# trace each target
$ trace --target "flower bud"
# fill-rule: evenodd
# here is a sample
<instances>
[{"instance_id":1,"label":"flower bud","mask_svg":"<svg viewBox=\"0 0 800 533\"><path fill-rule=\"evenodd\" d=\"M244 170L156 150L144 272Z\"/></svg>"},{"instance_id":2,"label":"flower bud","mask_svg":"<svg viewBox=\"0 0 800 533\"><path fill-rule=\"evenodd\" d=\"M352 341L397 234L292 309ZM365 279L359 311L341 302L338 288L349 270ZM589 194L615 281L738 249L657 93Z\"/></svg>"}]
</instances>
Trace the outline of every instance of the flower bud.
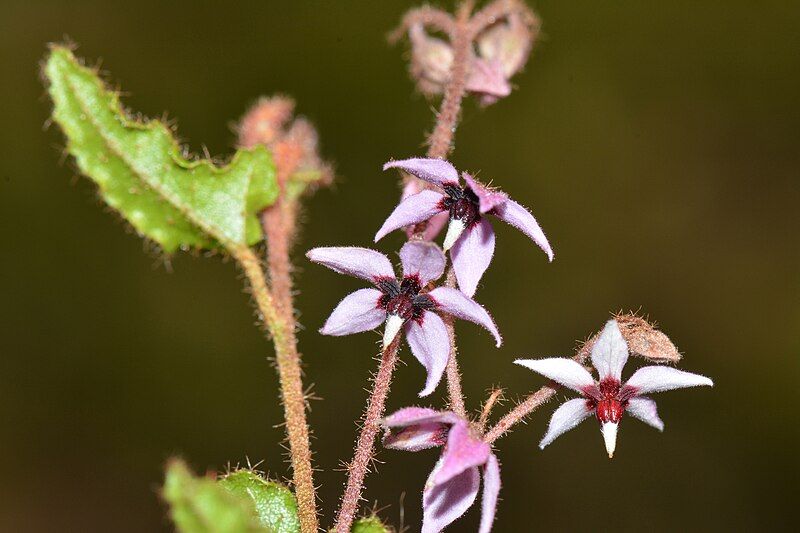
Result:
<instances>
[{"instance_id":1,"label":"flower bud","mask_svg":"<svg viewBox=\"0 0 800 533\"><path fill-rule=\"evenodd\" d=\"M451 46L443 40L430 36L425 30L421 23L414 23L409 28L409 37L411 44L411 51L412 55L410 69L412 77L416 80L419 90L429 96L440 94L449 77L454 55Z\"/></svg>"},{"instance_id":2,"label":"flower bud","mask_svg":"<svg viewBox=\"0 0 800 533\"><path fill-rule=\"evenodd\" d=\"M532 12L527 11L523 12L516 11L509 14L506 19L496 23L485 30L476 40L480 57L489 62L496 62L500 65L502 72L506 79L510 78L524 67L531 49L535 37L539 29L538 20Z\"/></svg>"}]
</instances>

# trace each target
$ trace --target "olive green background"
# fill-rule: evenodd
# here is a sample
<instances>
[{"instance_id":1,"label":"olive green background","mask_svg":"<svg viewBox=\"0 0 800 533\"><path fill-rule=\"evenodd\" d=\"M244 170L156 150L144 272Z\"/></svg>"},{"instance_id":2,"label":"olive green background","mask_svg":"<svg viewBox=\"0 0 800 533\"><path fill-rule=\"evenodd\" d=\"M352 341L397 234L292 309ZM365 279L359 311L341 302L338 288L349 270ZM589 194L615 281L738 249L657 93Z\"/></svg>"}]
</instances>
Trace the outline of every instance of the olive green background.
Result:
<instances>
[{"instance_id":1,"label":"olive green background","mask_svg":"<svg viewBox=\"0 0 800 533\"><path fill-rule=\"evenodd\" d=\"M554 403L498 444L504 483L496 531L710 531L789 530L797 504L800 353L800 104L800 5L792 1L536 1L545 33L511 97L485 110L466 105L452 161L501 187L536 213L557 253L552 265L523 235L498 223L498 253L476 297L493 312L507 342L500 350L473 324L458 327L468 406L478 408L490 386L503 384L511 400L544 383L541 378L510 363L517 357L569 355L575 342L602 326L612 310L639 309L656 319L686 355L681 367L714 377L716 388L670 392L657 397L666 428L662 435L635 420L622 423L617 456L609 462L596 427L587 422L542 452L536 447ZM433 126L432 104L416 94L406 72L405 49L388 47L384 36L412 3L382 1L5 1L0 19L0 238L4 244L0 266L0 531L161 531L171 529L157 495L165 459L183 455L198 471L253 461L279 476L287 475L270 346L258 330L235 266L220 258L181 254L169 258L144 244L98 202L92 186L61 155L63 140L56 127L44 128L50 108L37 71L47 42L71 37L91 64L100 57L132 109L154 117L168 111L191 150L228 155L235 140L229 126L259 94L291 94L320 130L324 156L336 162L338 183L309 200L296 257L301 349L317 396L311 414L322 505L329 524L344 478L338 462L349 457L379 336L371 333L344 338L324 338L315 332L341 297L362 284L306 262L301 252L317 245L367 245L397 199L396 175L379 171L384 160L422 154L423 133ZM421 488L437 453L380 452L379 474L368 477L367 497L388 521L418 530ZM413 404L424 379L421 366L404 350L388 408ZM479 512L474 508L452 531L475 531ZM378 247L391 254L403 240L398 232ZM422 404L442 405L443 388Z\"/></svg>"}]
</instances>

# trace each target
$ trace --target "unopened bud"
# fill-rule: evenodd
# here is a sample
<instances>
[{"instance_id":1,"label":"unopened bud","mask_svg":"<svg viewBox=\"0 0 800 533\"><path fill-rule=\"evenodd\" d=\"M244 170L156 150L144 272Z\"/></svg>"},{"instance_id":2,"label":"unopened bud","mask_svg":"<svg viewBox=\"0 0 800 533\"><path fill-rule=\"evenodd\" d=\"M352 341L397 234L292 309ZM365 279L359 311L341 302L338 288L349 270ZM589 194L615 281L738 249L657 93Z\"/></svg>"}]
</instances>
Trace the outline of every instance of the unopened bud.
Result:
<instances>
[{"instance_id":1,"label":"unopened bud","mask_svg":"<svg viewBox=\"0 0 800 533\"><path fill-rule=\"evenodd\" d=\"M620 330L628 345L630 353L656 363L676 363L681 359L681 355L668 336L642 318L632 314L622 314L615 317L618 323Z\"/></svg>"},{"instance_id":2,"label":"unopened bud","mask_svg":"<svg viewBox=\"0 0 800 533\"><path fill-rule=\"evenodd\" d=\"M410 68L412 77L416 80L419 90L429 96L440 94L449 77L454 55L451 46L445 41L429 35L420 22L409 26L409 36L412 56Z\"/></svg>"},{"instance_id":3,"label":"unopened bud","mask_svg":"<svg viewBox=\"0 0 800 533\"><path fill-rule=\"evenodd\" d=\"M285 124L291 119L294 109L294 100L281 96L265 97L258 100L248 111L241 120L239 128L239 144L245 148L251 148L259 144L269 145L277 141Z\"/></svg>"},{"instance_id":4,"label":"unopened bud","mask_svg":"<svg viewBox=\"0 0 800 533\"><path fill-rule=\"evenodd\" d=\"M500 66L505 77L509 79L523 68L527 60L535 38L539 31L538 18L530 11L521 12L516 11L509 14L506 18L487 28L477 39L478 50L480 57L487 61L492 62L496 61Z\"/></svg>"}]
</instances>

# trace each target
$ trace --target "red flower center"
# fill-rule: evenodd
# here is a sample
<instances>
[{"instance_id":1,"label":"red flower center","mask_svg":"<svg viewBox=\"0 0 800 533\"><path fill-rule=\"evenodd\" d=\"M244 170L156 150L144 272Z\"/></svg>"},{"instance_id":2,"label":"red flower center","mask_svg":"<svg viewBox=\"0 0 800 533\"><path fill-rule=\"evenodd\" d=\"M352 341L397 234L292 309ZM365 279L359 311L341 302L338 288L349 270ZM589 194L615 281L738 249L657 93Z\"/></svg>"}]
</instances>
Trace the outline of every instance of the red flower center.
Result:
<instances>
[{"instance_id":1,"label":"red flower center","mask_svg":"<svg viewBox=\"0 0 800 533\"><path fill-rule=\"evenodd\" d=\"M453 185L448 185L443 188L447 195L441 202L442 208L449 211L451 219L461 220L469 228L481 218L479 207L479 197L468 187L461 187Z\"/></svg>"},{"instance_id":2,"label":"red flower center","mask_svg":"<svg viewBox=\"0 0 800 533\"><path fill-rule=\"evenodd\" d=\"M399 284L396 279L381 279L377 281L378 288L383 294L378 302L378 306L386 310L387 314L400 316L403 320L421 320L424 311L435 308L435 302L428 296L424 294L419 294L422 288L419 276L405 276Z\"/></svg>"},{"instance_id":3,"label":"red flower center","mask_svg":"<svg viewBox=\"0 0 800 533\"><path fill-rule=\"evenodd\" d=\"M602 423L611 422L618 424L627 405L627 399L623 399L620 394L621 384L619 381L613 378L607 378L599 383L600 397L597 399L592 398L588 400L588 406L595 411L597 419Z\"/></svg>"}]
</instances>

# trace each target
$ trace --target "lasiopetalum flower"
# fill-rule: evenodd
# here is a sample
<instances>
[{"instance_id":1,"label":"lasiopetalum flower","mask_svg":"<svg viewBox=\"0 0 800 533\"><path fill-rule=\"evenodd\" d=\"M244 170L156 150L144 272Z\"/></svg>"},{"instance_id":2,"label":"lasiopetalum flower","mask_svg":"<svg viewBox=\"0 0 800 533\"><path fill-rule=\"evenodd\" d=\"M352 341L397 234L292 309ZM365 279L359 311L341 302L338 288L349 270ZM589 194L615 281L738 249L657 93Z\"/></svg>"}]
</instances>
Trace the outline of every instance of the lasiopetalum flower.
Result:
<instances>
[{"instance_id":1,"label":"lasiopetalum flower","mask_svg":"<svg viewBox=\"0 0 800 533\"><path fill-rule=\"evenodd\" d=\"M481 470L483 474L482 512L479 533L488 533L493 523L501 484L499 464L490 447L470 425L467 421L453 413L417 407L409 407L397 411L382 421L386 431L382 444L389 448L410 451L417 451L435 447L444 446L441 456L428 478L423 491L423 518L422 533L438 533L465 513L473 504L480 488Z\"/></svg>"},{"instance_id":2,"label":"lasiopetalum flower","mask_svg":"<svg viewBox=\"0 0 800 533\"><path fill-rule=\"evenodd\" d=\"M581 394L581 398L570 400L561 405L553 414L546 434L540 443L542 449L563 433L568 431L593 414L598 419L608 455L612 457L615 451L618 427L624 412L663 432L664 425L657 413L656 403L644 394L697 386L713 386L712 380L704 376L682 371L666 366L649 366L638 369L624 384L621 380L622 370L628 358L628 348L616 320L610 320L593 346L591 354L592 363L599 375L599 381L595 380L587 370L573 359L555 358L532 360L517 360L516 363L531 369Z\"/></svg>"},{"instance_id":3,"label":"lasiopetalum flower","mask_svg":"<svg viewBox=\"0 0 800 533\"><path fill-rule=\"evenodd\" d=\"M502 342L499 332L487 311L480 305L457 289L440 287L429 290L428 285L442 276L446 261L444 254L436 244L428 242L409 242L404 245L400 252L403 273L400 278L396 277L391 263L385 255L373 250L355 247L333 247L312 249L307 254L308 258L335 271L370 281L375 287L358 290L342 299L319 332L326 335L342 336L374 329L385 322L383 341L384 347L388 346L402 330L414 355L427 370L426 384L419 396L425 396L434 391L440 380L447 363L450 348L447 330L439 314L443 313L474 322L488 330L494 336L498 348Z\"/></svg>"},{"instance_id":4,"label":"lasiopetalum flower","mask_svg":"<svg viewBox=\"0 0 800 533\"><path fill-rule=\"evenodd\" d=\"M495 234L487 216L493 216L517 228L531 238L552 260L553 252L542 230L533 215L523 206L509 198L505 193L487 188L465 173L461 173L466 183L462 186L457 170L449 162L440 159L414 158L386 163L384 169L399 168L435 186L440 190L424 190L401 201L374 237L376 242L391 231L432 219L440 213L448 213L450 220L444 243L444 251L451 249L451 258L459 286L467 296L473 296L483 274L490 264L495 249Z\"/></svg>"}]
</instances>

